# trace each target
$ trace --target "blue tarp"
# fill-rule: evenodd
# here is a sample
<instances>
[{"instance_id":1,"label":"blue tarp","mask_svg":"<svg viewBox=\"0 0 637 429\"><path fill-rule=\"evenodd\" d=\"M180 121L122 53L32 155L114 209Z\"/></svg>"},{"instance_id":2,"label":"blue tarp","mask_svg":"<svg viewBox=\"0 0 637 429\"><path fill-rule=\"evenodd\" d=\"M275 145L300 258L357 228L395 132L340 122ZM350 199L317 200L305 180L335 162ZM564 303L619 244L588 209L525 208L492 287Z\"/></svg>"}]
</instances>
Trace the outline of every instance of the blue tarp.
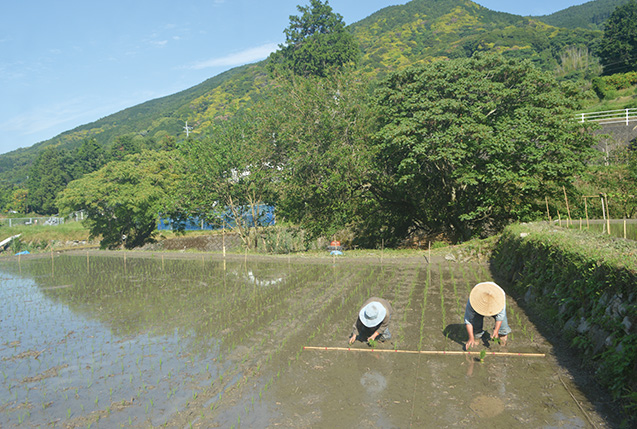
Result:
<instances>
[{"instance_id":1,"label":"blue tarp","mask_svg":"<svg viewBox=\"0 0 637 429\"><path fill-rule=\"evenodd\" d=\"M203 221L198 217L192 217L185 221L181 221L160 217L158 224L158 230L172 230L182 226L184 230L216 230L224 228L233 228L237 225L229 209L225 214L219 216L218 221L213 224ZM252 210L246 209L243 215L248 227L261 226L270 226L275 225L275 210L274 206L264 205L257 206L257 222L255 223L252 214Z\"/></svg>"}]
</instances>

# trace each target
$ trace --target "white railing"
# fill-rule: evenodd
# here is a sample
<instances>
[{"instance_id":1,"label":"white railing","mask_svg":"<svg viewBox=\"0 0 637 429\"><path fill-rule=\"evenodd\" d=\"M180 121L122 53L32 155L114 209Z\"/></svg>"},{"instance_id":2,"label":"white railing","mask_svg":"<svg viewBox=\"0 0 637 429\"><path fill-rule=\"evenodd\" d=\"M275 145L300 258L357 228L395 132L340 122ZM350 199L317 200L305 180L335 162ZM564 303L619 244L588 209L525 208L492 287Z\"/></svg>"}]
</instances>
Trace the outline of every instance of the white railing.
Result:
<instances>
[{"instance_id":1,"label":"white railing","mask_svg":"<svg viewBox=\"0 0 637 429\"><path fill-rule=\"evenodd\" d=\"M629 109L624 109L607 111L583 113L577 114L576 118L580 123L589 122L596 122L600 124L625 124L627 127L631 121L637 121L637 108L631 108Z\"/></svg>"}]
</instances>

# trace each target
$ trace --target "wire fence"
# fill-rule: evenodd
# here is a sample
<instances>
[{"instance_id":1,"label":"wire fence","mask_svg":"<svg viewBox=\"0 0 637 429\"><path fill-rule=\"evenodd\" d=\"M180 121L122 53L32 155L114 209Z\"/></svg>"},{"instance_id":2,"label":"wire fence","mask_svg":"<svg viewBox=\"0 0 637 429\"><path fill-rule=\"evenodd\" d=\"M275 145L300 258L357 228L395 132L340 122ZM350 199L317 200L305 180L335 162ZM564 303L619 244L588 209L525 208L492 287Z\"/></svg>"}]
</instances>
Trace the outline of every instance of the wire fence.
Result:
<instances>
[{"instance_id":1,"label":"wire fence","mask_svg":"<svg viewBox=\"0 0 637 429\"><path fill-rule=\"evenodd\" d=\"M30 217L16 218L18 217L6 218L0 218L0 226L7 227L23 226L36 225L55 226L63 224L67 222L83 221L85 217L83 212L79 211L71 214L65 217L61 216L52 216Z\"/></svg>"}]
</instances>

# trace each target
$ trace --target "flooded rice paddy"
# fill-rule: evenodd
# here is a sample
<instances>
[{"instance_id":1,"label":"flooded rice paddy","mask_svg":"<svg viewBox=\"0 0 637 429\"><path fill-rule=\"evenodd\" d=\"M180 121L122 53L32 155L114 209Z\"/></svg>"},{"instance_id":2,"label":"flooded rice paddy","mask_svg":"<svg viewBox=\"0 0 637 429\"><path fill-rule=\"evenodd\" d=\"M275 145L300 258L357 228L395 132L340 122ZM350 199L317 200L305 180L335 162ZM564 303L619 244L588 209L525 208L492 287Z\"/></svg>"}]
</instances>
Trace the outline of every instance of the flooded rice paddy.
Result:
<instances>
[{"instance_id":1,"label":"flooded rice paddy","mask_svg":"<svg viewBox=\"0 0 637 429\"><path fill-rule=\"evenodd\" d=\"M489 352L546 353L546 357L487 355L483 363L476 357L482 346L471 354L434 355L385 351L461 351L466 335L462 318L469 291L475 283L493 279L487 265L446 261L365 259L249 258L224 259L212 254L171 255L105 254L96 253L7 259L0 263L0 427L260 427L518 427L577 428L613 426L601 412L603 398L584 390L566 366L561 366L552 346L539 332L511 297L507 297L508 318L513 331L506 346L488 344ZM360 306L369 296L381 296L391 301L395 312L391 321L392 339L372 351L365 343L346 344ZM304 350L304 346L329 347L325 350ZM484 322L490 332L493 320Z\"/></svg>"}]
</instances>

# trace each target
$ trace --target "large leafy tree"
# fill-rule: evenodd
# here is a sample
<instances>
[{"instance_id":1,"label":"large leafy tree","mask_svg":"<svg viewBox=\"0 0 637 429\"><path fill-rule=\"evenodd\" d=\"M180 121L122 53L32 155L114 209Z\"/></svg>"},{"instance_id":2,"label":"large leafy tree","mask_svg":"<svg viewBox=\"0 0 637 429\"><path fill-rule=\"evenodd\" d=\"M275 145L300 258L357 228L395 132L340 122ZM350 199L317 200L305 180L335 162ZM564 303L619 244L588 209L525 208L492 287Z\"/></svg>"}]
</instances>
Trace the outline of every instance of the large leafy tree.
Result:
<instances>
[{"instance_id":1,"label":"large leafy tree","mask_svg":"<svg viewBox=\"0 0 637 429\"><path fill-rule=\"evenodd\" d=\"M251 231L259 231L265 224L263 206L274 204L275 194L273 190L273 175L277 171L273 161L275 138L268 131L268 127L260 116L249 112L244 112L228 120L224 120L214 126L209 135L198 140L190 139L182 144L181 149L188 164L187 185L184 190L181 203L190 215L198 217L220 227L235 227L247 247L255 247L255 236Z\"/></svg>"},{"instance_id":2,"label":"large leafy tree","mask_svg":"<svg viewBox=\"0 0 637 429\"><path fill-rule=\"evenodd\" d=\"M377 172L374 187L383 208L388 211L395 237L400 236L415 228L430 233L443 233L455 240L488 234L514 219L528 219L540 211L545 196L569 186L573 175L582 170L595 139L572 119L571 113L577 102L578 92L572 85L558 83L552 75L539 71L530 63L507 59L498 55L490 54L464 59L436 62L395 73L381 83L377 97L381 127L375 142Z\"/></svg>"},{"instance_id":3,"label":"large leafy tree","mask_svg":"<svg viewBox=\"0 0 637 429\"><path fill-rule=\"evenodd\" d=\"M158 152L145 151L141 153L127 156L123 161L113 161L98 170L70 183L64 191L60 193L56 203L63 213L80 210L84 210L88 217L86 221L92 237L101 237L101 248L116 248L122 246L133 248L141 245L150 240L155 232L159 215L174 207L172 200L183 176L183 165L181 155L176 151L162 151Z\"/></svg>"},{"instance_id":4,"label":"large leafy tree","mask_svg":"<svg viewBox=\"0 0 637 429\"><path fill-rule=\"evenodd\" d=\"M310 6L297 6L300 16L290 16L290 25L284 32L286 36L285 44L279 45L281 49L270 56L270 69L282 72L291 71L298 76L326 76L335 70L356 62L359 56L359 49L352 34L346 29L345 24L341 15L333 12L327 1L310 0Z\"/></svg>"},{"instance_id":5,"label":"large leafy tree","mask_svg":"<svg viewBox=\"0 0 637 429\"><path fill-rule=\"evenodd\" d=\"M278 212L287 219L302 226L309 233L307 237L329 236L348 226L356 224L368 192L367 179L370 167L370 154L369 147L372 123L368 85L358 77L351 74L336 73L327 78L299 77L283 83L276 98L278 102L271 106L270 117L275 118L271 123L272 131L276 137L276 162L280 168Z\"/></svg>"},{"instance_id":6,"label":"large leafy tree","mask_svg":"<svg viewBox=\"0 0 637 429\"><path fill-rule=\"evenodd\" d=\"M42 214L53 214L57 212L54 202L57 194L72 180L72 175L70 169L71 162L67 152L56 146L49 146L41 151L33 165L30 169L26 185L28 190L27 197L27 210Z\"/></svg>"},{"instance_id":7,"label":"large leafy tree","mask_svg":"<svg viewBox=\"0 0 637 429\"><path fill-rule=\"evenodd\" d=\"M611 74L622 72L637 71L637 1L631 0L622 6L617 7L606 22L604 29L604 34L600 46L599 54L606 74Z\"/></svg>"}]
</instances>

